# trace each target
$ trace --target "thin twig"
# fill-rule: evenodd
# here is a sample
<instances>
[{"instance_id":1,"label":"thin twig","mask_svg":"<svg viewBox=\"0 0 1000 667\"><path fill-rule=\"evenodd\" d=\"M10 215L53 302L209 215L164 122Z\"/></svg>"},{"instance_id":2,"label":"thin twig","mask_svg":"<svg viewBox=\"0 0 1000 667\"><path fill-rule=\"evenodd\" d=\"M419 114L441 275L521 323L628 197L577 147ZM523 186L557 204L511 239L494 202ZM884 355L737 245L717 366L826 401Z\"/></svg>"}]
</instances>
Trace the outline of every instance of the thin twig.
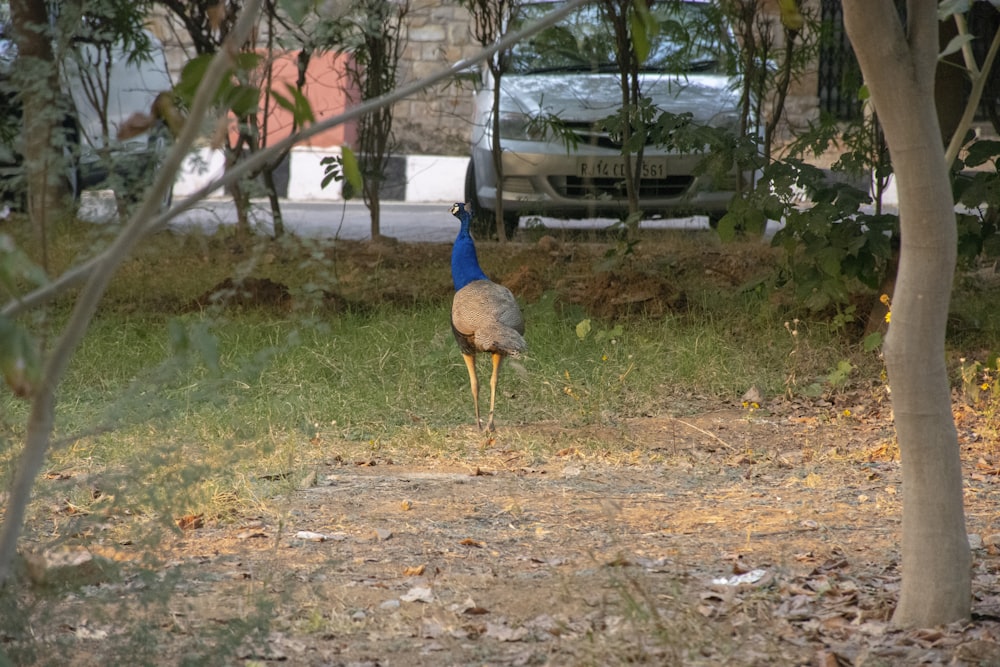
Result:
<instances>
[{"instance_id":1,"label":"thin twig","mask_svg":"<svg viewBox=\"0 0 1000 667\"><path fill-rule=\"evenodd\" d=\"M674 417L670 417L675 421L705 435L714 439L730 451L736 451L736 448L732 446L714 434L681 419Z\"/></svg>"}]
</instances>

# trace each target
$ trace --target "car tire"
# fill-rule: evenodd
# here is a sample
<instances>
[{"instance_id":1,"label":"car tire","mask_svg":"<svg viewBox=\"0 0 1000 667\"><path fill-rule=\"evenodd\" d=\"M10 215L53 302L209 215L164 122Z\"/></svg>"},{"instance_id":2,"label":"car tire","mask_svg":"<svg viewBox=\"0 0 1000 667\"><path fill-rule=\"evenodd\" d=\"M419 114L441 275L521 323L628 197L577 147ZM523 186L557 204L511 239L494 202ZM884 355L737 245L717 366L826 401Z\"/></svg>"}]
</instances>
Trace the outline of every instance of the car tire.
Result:
<instances>
[{"instance_id":1,"label":"car tire","mask_svg":"<svg viewBox=\"0 0 1000 667\"><path fill-rule=\"evenodd\" d=\"M480 205L477 194L475 170L473 160L470 158L466 173L464 188L464 196L472 211L472 221L470 226L474 235L483 239L496 238L495 210L484 208ZM505 231L507 239L511 239L518 228L519 214L505 212L503 218Z\"/></svg>"}]
</instances>

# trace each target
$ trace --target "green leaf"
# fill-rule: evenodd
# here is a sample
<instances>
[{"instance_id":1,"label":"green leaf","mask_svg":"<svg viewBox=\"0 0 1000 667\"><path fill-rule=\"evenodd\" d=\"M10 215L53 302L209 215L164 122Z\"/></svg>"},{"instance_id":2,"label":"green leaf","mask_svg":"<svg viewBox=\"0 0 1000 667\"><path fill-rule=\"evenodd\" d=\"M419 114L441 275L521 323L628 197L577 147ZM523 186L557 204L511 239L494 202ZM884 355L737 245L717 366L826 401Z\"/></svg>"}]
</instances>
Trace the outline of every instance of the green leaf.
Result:
<instances>
[{"instance_id":1,"label":"green leaf","mask_svg":"<svg viewBox=\"0 0 1000 667\"><path fill-rule=\"evenodd\" d=\"M940 59L957 52L962 49L964 45L970 42L974 39L974 36L969 34L957 35L953 37L939 55Z\"/></svg>"},{"instance_id":2,"label":"green leaf","mask_svg":"<svg viewBox=\"0 0 1000 667\"><path fill-rule=\"evenodd\" d=\"M249 72L257 69L263 60L263 56L261 54L250 52L239 52L235 58L235 67L240 70Z\"/></svg>"},{"instance_id":3,"label":"green leaf","mask_svg":"<svg viewBox=\"0 0 1000 667\"><path fill-rule=\"evenodd\" d=\"M863 348L865 352L872 352L880 347L883 342L883 336L881 332L876 331L866 336L863 340Z\"/></svg>"},{"instance_id":4,"label":"green leaf","mask_svg":"<svg viewBox=\"0 0 1000 667\"><path fill-rule=\"evenodd\" d=\"M970 10L971 0L943 0L939 3L938 10L938 16L939 20L944 20L956 14L964 14Z\"/></svg>"},{"instance_id":5,"label":"green leaf","mask_svg":"<svg viewBox=\"0 0 1000 667\"><path fill-rule=\"evenodd\" d=\"M576 334L580 340L584 340L588 336L591 331L591 319L585 319L576 324Z\"/></svg>"},{"instance_id":6,"label":"green leaf","mask_svg":"<svg viewBox=\"0 0 1000 667\"><path fill-rule=\"evenodd\" d=\"M237 85L230 88L226 95L224 101L227 107L235 114L240 117L248 116L256 113L259 108L260 90L253 86L241 85Z\"/></svg>"},{"instance_id":7,"label":"green leaf","mask_svg":"<svg viewBox=\"0 0 1000 667\"><path fill-rule=\"evenodd\" d=\"M1000 154L1000 141L992 140L979 140L969 144L965 164L968 167L976 167L990 161L994 161Z\"/></svg>"},{"instance_id":8,"label":"green leaf","mask_svg":"<svg viewBox=\"0 0 1000 667\"><path fill-rule=\"evenodd\" d=\"M192 354L198 357L209 371L217 376L220 372L220 363L219 342L217 336L210 331L208 323L202 322L187 326L184 322L175 319L168 322L168 337L174 354Z\"/></svg>"},{"instance_id":9,"label":"green leaf","mask_svg":"<svg viewBox=\"0 0 1000 667\"><path fill-rule=\"evenodd\" d=\"M314 8L316 3L315 0L279 0L279 5L283 11L287 14L293 24L300 25L304 22L307 16Z\"/></svg>"},{"instance_id":10,"label":"green leaf","mask_svg":"<svg viewBox=\"0 0 1000 667\"><path fill-rule=\"evenodd\" d=\"M635 10L631 12L629 17L633 50L634 49L638 63L644 63L648 57L651 47L649 35L646 22L643 17L642 12ZM633 9L637 9L637 4Z\"/></svg>"},{"instance_id":11,"label":"green leaf","mask_svg":"<svg viewBox=\"0 0 1000 667\"><path fill-rule=\"evenodd\" d=\"M294 101L293 108L291 109L295 121L300 127L315 122L315 118L311 106L310 102L300 89L286 82L286 86Z\"/></svg>"},{"instance_id":12,"label":"green leaf","mask_svg":"<svg viewBox=\"0 0 1000 667\"><path fill-rule=\"evenodd\" d=\"M354 152L345 144L342 148L342 156L343 174L346 181L344 191L344 198L348 199L355 194L362 191L363 185L363 180L360 168ZM350 190L346 190L349 186Z\"/></svg>"},{"instance_id":13,"label":"green leaf","mask_svg":"<svg viewBox=\"0 0 1000 667\"><path fill-rule=\"evenodd\" d=\"M48 278L44 270L32 261L24 252L17 248L12 237L6 234L0 234L0 285L12 296L18 293L18 281L26 281L36 286L48 283Z\"/></svg>"},{"instance_id":14,"label":"green leaf","mask_svg":"<svg viewBox=\"0 0 1000 667\"><path fill-rule=\"evenodd\" d=\"M271 89L270 93L278 106L288 111L294 115L295 111L295 105L292 100L284 96L275 89Z\"/></svg>"},{"instance_id":15,"label":"green leaf","mask_svg":"<svg viewBox=\"0 0 1000 667\"><path fill-rule=\"evenodd\" d=\"M13 320L0 315L0 374L16 396L23 397L31 396L37 386L41 375L41 366L40 355L37 343L31 335Z\"/></svg>"},{"instance_id":16,"label":"green leaf","mask_svg":"<svg viewBox=\"0 0 1000 667\"><path fill-rule=\"evenodd\" d=\"M210 54L204 54L196 57L190 60L183 66L179 80L174 87L174 94L188 106L191 104L208 68L213 56Z\"/></svg>"}]
</instances>

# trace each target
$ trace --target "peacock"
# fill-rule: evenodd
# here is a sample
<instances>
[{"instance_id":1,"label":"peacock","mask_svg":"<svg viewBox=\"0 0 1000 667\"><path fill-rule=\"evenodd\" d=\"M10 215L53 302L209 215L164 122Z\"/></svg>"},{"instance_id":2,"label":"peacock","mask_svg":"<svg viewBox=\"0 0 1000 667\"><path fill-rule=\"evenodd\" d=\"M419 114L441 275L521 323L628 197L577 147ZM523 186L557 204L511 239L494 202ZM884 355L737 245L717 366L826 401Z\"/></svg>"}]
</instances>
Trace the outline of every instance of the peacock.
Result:
<instances>
[{"instance_id":1,"label":"peacock","mask_svg":"<svg viewBox=\"0 0 1000 667\"><path fill-rule=\"evenodd\" d=\"M519 306L509 289L490 280L480 267L474 242L470 232L471 214L464 203L455 203L450 212L459 219L461 225L452 249L451 270L455 290L451 316L452 330L468 370L477 426L483 429L478 400L478 381L475 366L476 355L480 352L490 353L492 362L489 415L486 427L489 432L494 432L494 409L499 370L505 356L517 357L528 348L524 337L525 323Z\"/></svg>"}]
</instances>

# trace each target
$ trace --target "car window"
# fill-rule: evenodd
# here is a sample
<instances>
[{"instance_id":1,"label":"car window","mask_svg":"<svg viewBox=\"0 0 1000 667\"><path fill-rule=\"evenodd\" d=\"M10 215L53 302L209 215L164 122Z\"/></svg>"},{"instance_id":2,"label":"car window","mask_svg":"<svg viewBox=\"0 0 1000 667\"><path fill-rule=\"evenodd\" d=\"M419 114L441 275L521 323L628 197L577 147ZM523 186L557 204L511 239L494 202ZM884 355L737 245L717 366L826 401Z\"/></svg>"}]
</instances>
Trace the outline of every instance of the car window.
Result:
<instances>
[{"instance_id":1,"label":"car window","mask_svg":"<svg viewBox=\"0 0 1000 667\"><path fill-rule=\"evenodd\" d=\"M556 24L515 45L512 49L507 70L515 74L527 74L574 71L587 72L617 71L616 59L611 36L613 32L598 4L588 4L569 14ZM665 2L653 5L650 11L659 24L659 30L652 40L650 54L641 69L681 74L723 70L726 59L728 36L712 14L709 3ZM522 4L508 26L513 31L539 19L555 7L555 2Z\"/></svg>"}]
</instances>

